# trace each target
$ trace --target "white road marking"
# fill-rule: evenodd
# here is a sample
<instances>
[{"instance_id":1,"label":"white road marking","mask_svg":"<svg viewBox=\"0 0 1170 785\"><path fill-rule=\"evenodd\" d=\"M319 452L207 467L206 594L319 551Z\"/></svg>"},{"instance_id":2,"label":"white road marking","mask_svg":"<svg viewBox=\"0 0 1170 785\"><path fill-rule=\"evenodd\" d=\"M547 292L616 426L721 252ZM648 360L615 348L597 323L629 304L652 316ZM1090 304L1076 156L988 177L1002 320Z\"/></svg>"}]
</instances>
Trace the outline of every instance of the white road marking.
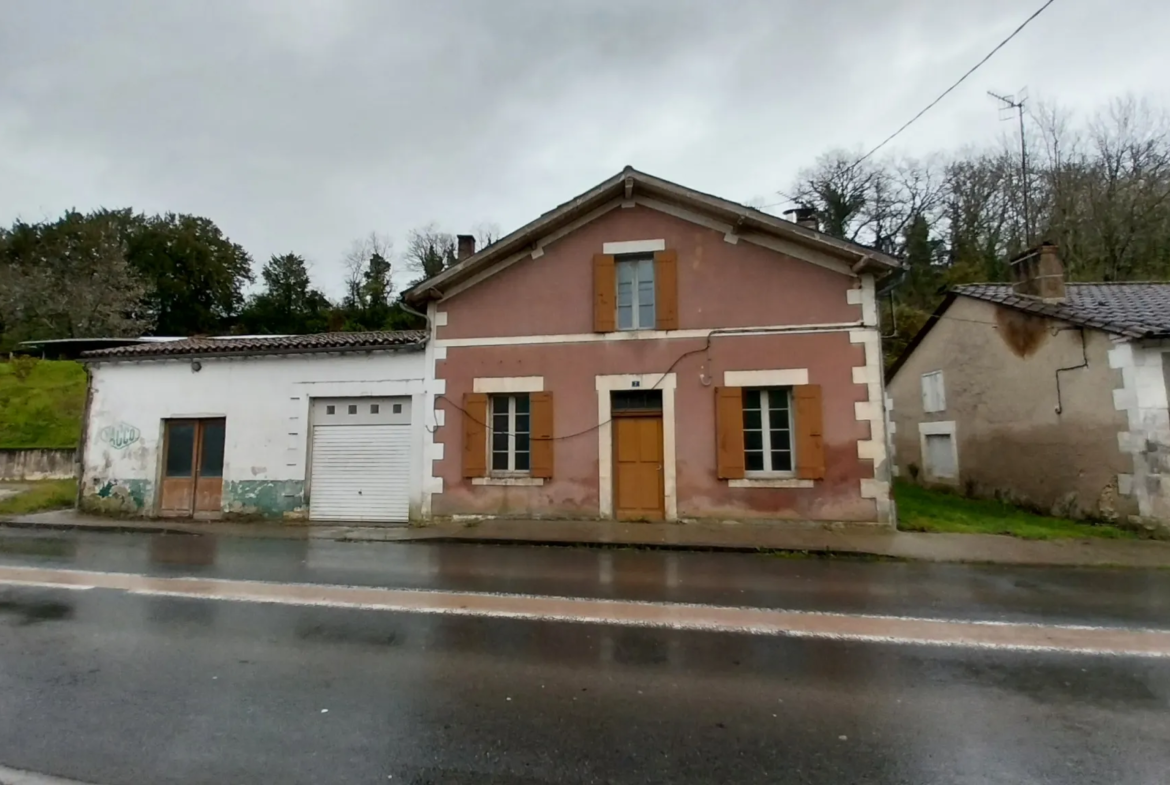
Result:
<instances>
[{"instance_id":1,"label":"white road marking","mask_svg":"<svg viewBox=\"0 0 1170 785\"><path fill-rule=\"evenodd\" d=\"M11 768L0 765L0 785L93 785L79 781L60 778Z\"/></svg>"},{"instance_id":2,"label":"white road marking","mask_svg":"<svg viewBox=\"0 0 1170 785\"><path fill-rule=\"evenodd\" d=\"M587 598L420 590L183 577L156 577L134 574L0 566L0 585L120 590L133 594L195 599L530 620L620 625L911 645L949 646L988 649L1154 657L1170 657L1170 630L886 616Z\"/></svg>"}]
</instances>

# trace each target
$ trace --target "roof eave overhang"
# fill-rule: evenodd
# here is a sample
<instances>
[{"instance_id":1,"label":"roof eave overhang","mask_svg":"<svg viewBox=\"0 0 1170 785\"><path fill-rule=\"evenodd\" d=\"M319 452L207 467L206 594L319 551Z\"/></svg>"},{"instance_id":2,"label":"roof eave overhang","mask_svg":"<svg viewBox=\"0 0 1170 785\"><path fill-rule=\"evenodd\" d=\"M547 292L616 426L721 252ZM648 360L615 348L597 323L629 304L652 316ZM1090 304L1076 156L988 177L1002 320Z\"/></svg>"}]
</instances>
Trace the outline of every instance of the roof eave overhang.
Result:
<instances>
[{"instance_id":1,"label":"roof eave overhang","mask_svg":"<svg viewBox=\"0 0 1170 785\"><path fill-rule=\"evenodd\" d=\"M106 362L128 362L170 360L189 361L222 358L237 358L271 356L293 356L311 354L339 354L379 352L385 351L394 352L422 351L425 347L426 339L414 342L399 344L382 344L297 348L291 347L265 350L215 351L203 351L168 353L158 352L127 354L110 354L83 353L80 360L83 364L96 364Z\"/></svg>"}]
</instances>

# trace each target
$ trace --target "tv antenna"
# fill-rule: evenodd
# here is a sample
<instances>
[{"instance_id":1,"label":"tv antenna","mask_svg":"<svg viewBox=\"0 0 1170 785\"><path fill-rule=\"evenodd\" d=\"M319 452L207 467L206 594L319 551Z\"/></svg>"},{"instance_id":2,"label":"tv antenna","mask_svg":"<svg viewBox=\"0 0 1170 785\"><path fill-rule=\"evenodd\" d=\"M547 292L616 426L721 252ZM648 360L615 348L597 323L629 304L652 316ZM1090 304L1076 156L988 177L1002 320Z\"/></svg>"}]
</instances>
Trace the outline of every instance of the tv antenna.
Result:
<instances>
[{"instance_id":1,"label":"tv antenna","mask_svg":"<svg viewBox=\"0 0 1170 785\"><path fill-rule=\"evenodd\" d=\"M1000 102L999 112L1001 121L1010 120L1014 111L1018 119L1020 137L1023 209L1025 247L1030 246L1032 237L1030 219L1029 179L1024 117L1024 109L1027 98L1027 87L1020 89L1016 95L1001 95L988 90L988 94Z\"/></svg>"}]
</instances>

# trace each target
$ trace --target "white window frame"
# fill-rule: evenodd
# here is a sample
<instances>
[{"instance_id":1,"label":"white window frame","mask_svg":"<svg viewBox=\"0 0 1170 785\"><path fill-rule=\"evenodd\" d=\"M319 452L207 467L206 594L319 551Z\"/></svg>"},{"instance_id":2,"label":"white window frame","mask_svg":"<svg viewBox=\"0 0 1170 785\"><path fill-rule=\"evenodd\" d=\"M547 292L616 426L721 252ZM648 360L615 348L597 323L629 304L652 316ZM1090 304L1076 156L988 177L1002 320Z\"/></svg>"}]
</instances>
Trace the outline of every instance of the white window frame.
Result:
<instances>
[{"instance_id":1,"label":"white window frame","mask_svg":"<svg viewBox=\"0 0 1170 785\"><path fill-rule=\"evenodd\" d=\"M531 473L532 448L531 435L531 421L532 415L531 398L528 392L508 392L489 394L488 435L487 444L489 475L497 477L528 477ZM529 469L516 469L516 402L519 397L527 397L529 406L527 415L529 419L529 448L527 452L529 460ZM503 399L507 399L507 469L495 469L495 435L496 401Z\"/></svg>"},{"instance_id":2,"label":"white window frame","mask_svg":"<svg viewBox=\"0 0 1170 785\"><path fill-rule=\"evenodd\" d=\"M616 256L614 265L615 285L615 325L618 331L625 332L655 330L657 326L656 275L654 253L637 253ZM650 295L653 312L651 324L645 325L640 324L641 304L639 298L640 280L637 275L637 269L645 262L649 262L651 289ZM631 289L631 326L621 327L621 308L620 301L621 269L623 265L634 265L634 277Z\"/></svg>"},{"instance_id":3,"label":"white window frame","mask_svg":"<svg viewBox=\"0 0 1170 785\"><path fill-rule=\"evenodd\" d=\"M760 392L762 440L764 466L763 470L747 470L747 453L746 436L748 429L743 427L745 445L744 452L745 478L794 478L797 464L796 459L795 417L793 407L793 391L791 386L781 386L779 387L760 387L744 388L743 393L755 390ZM771 412L769 401L772 395L780 392L787 397L787 402L789 442L790 469L775 469L772 465L771 434Z\"/></svg>"},{"instance_id":4,"label":"white window frame","mask_svg":"<svg viewBox=\"0 0 1170 785\"><path fill-rule=\"evenodd\" d=\"M946 408L945 383L944 375L942 369L922 374L921 381L923 412L929 414L945 412Z\"/></svg>"}]
</instances>

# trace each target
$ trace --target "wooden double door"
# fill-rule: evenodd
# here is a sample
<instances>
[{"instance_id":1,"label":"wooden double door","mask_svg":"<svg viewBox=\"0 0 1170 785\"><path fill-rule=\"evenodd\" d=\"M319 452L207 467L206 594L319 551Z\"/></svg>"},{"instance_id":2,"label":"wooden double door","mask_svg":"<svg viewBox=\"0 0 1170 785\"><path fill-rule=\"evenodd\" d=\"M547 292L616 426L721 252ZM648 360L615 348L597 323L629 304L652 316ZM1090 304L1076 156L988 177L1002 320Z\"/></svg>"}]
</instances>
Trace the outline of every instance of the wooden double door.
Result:
<instances>
[{"instance_id":1,"label":"wooden double door","mask_svg":"<svg viewBox=\"0 0 1170 785\"><path fill-rule=\"evenodd\" d=\"M615 514L618 520L658 521L665 519L663 424L661 412L614 413Z\"/></svg>"},{"instance_id":2,"label":"wooden double door","mask_svg":"<svg viewBox=\"0 0 1170 785\"><path fill-rule=\"evenodd\" d=\"M222 513L225 419L210 419L166 420L164 438L164 458L159 509L160 515L179 517L209 517Z\"/></svg>"}]
</instances>

